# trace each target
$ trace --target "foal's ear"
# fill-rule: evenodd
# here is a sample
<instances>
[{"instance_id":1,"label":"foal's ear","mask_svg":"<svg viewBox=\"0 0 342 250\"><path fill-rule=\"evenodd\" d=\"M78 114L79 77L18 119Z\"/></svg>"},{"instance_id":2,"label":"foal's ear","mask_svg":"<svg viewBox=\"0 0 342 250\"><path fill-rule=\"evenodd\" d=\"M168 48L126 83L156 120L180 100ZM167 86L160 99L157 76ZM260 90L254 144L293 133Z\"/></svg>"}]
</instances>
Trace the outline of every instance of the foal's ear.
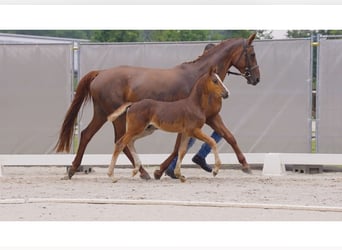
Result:
<instances>
[{"instance_id":1,"label":"foal's ear","mask_svg":"<svg viewBox=\"0 0 342 250\"><path fill-rule=\"evenodd\" d=\"M256 33L254 33L250 35L247 40L248 45L251 45L256 36Z\"/></svg>"}]
</instances>

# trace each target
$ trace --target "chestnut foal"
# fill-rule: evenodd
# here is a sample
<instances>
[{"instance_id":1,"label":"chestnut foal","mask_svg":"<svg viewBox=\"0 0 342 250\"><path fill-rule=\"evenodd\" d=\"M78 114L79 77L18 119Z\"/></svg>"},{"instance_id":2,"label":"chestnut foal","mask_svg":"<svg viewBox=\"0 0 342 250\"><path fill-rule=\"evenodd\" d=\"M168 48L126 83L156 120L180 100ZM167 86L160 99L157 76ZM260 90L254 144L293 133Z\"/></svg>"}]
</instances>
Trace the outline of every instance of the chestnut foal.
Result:
<instances>
[{"instance_id":1,"label":"chestnut foal","mask_svg":"<svg viewBox=\"0 0 342 250\"><path fill-rule=\"evenodd\" d=\"M215 156L215 166L212 174L216 176L220 168L221 164L217 150L217 146L215 140L201 131L201 129L205 123L207 118L219 113L222 105L222 98L228 98L229 92L218 75L216 73L212 67L209 71L205 74L196 82L187 98L171 102L163 102L150 99L146 99L133 103L128 102L124 104L107 117L110 122L115 121L119 116L126 112L126 133L117 141L108 171L108 175L114 183L118 180L114 177L114 169L119 153L127 146L132 153L135 164L132 175L133 177L138 173L141 162L134 147L134 141L143 134L146 130L159 129L169 132L177 133L181 133L181 142L178 153L178 158L174 172L177 178L183 182L187 179L181 173L180 169L182 160L185 154L189 138L194 137L207 143L211 146Z\"/></svg>"}]
</instances>

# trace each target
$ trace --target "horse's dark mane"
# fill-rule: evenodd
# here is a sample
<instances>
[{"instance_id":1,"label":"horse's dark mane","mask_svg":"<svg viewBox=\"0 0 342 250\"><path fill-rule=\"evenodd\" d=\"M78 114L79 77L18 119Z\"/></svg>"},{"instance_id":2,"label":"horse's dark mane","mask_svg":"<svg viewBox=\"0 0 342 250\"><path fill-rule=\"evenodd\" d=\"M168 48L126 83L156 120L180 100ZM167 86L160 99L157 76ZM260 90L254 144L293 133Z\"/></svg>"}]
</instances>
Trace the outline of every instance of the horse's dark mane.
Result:
<instances>
[{"instance_id":1,"label":"horse's dark mane","mask_svg":"<svg viewBox=\"0 0 342 250\"><path fill-rule=\"evenodd\" d=\"M220 51L221 47L226 46L227 43L229 43L229 44L238 40L241 40L241 38L233 38L225 40L224 40L219 43L219 44L212 48L204 52L204 53L194 60L192 61L181 63L184 64L190 64L195 63L201 59L202 57L206 57L210 55L215 54L219 49Z\"/></svg>"}]
</instances>

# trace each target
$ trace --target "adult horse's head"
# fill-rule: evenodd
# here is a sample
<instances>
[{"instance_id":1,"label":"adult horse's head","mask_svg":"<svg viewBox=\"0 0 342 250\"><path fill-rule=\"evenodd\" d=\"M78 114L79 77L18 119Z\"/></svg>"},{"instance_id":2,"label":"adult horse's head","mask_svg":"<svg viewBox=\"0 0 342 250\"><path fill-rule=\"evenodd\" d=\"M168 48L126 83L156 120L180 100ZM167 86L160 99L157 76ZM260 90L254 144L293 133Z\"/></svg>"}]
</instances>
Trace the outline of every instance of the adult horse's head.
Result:
<instances>
[{"instance_id":1,"label":"adult horse's head","mask_svg":"<svg viewBox=\"0 0 342 250\"><path fill-rule=\"evenodd\" d=\"M256 55L252 43L256 36L256 34L255 33L248 37L250 38L244 39L242 41L241 50L234 54L234 57L232 61L233 66L234 66L239 70L241 75L245 77L247 80L248 84L256 85L260 80L260 74L259 67L257 63Z\"/></svg>"}]
</instances>

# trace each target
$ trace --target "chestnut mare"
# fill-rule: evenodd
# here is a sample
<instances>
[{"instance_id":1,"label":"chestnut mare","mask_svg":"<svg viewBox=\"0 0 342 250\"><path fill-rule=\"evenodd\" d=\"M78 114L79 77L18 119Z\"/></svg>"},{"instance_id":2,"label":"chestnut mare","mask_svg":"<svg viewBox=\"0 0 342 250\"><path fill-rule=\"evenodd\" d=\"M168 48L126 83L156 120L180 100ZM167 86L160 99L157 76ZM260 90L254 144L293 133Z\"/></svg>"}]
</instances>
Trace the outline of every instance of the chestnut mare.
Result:
<instances>
[{"instance_id":1,"label":"chestnut mare","mask_svg":"<svg viewBox=\"0 0 342 250\"><path fill-rule=\"evenodd\" d=\"M247 39L227 39L209 50L192 62L186 62L169 69L159 69L125 66L121 66L105 70L90 71L80 80L73 100L66 114L56 146L56 152L70 151L74 128L79 110L84 102L91 98L93 102L93 118L86 128L82 131L78 150L66 177L70 180L80 165L87 145L93 136L103 125L107 120L107 116L123 104L127 102L135 102L145 99L152 99L164 101L172 101L182 99L188 96L192 87L199 78L208 71L211 66L218 66L218 76L223 80L229 68L234 65L247 80L248 84L256 85L260 79L260 74L252 42L256 38L254 33ZM242 166L242 170L246 172L250 171L249 166L233 135L225 126L219 114L208 118L206 122L211 128L224 137L226 141L230 144ZM172 160L177 154L181 136L178 134L174 152L160 165L160 170L156 170L154 174L155 178L159 179ZM116 142L125 132L125 117L121 116L113 122ZM149 173L140 165L140 176L144 179L150 179ZM127 147L123 150L134 166L134 160L130 151Z\"/></svg>"},{"instance_id":2,"label":"chestnut mare","mask_svg":"<svg viewBox=\"0 0 342 250\"><path fill-rule=\"evenodd\" d=\"M212 174L216 176L220 168L221 164L217 150L217 146L215 140L203 133L201 129L205 123L206 119L220 112L222 105L222 98L227 98L229 94L228 90L223 84L219 76L210 67L210 71L204 75L196 82L187 98L170 102L159 101L151 99L144 99L138 102L132 103L125 103L116 110L108 117L108 121L113 122L122 114L126 112L126 133L116 142L114 151L108 171L108 175L114 183L118 180L114 177L114 169L118 157L121 151L127 146L132 154L135 164L132 176L134 176L138 173L139 169L142 164L135 149L134 144L135 140L141 136L151 126L168 132L179 133L181 137L181 142L178 151L178 158L174 172L176 177L183 182L187 179L181 175L180 169L182 160L185 154L190 136L202 140L210 145L215 155L215 167Z\"/></svg>"}]
</instances>

